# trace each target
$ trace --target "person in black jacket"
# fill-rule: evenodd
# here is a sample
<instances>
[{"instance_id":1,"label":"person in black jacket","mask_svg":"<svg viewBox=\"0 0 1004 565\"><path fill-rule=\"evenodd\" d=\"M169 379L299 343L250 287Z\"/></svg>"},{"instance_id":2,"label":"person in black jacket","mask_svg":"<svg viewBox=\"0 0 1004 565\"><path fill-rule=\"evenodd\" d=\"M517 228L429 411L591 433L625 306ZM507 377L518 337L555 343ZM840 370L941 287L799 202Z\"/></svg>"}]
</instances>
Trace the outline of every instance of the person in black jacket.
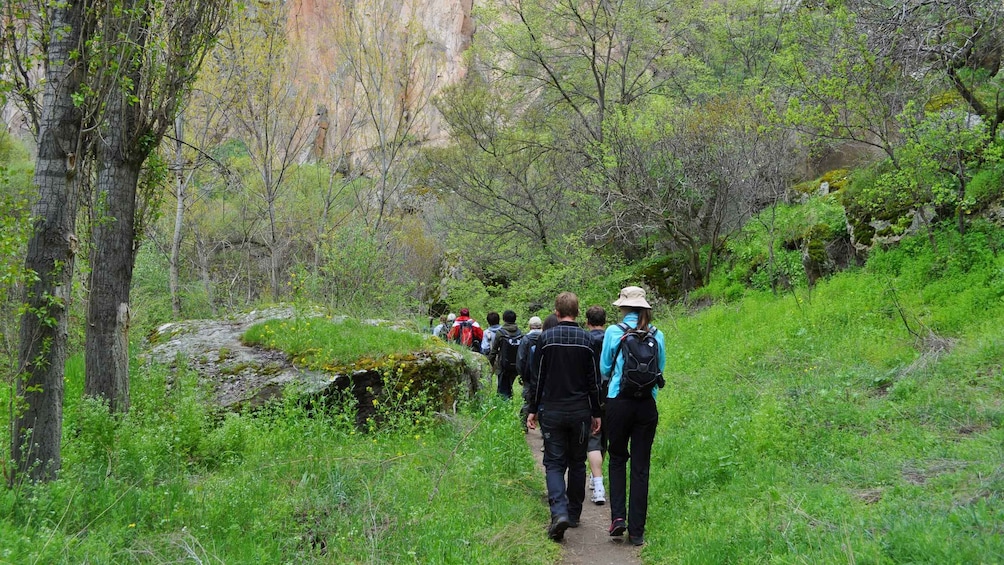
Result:
<instances>
[{"instance_id":1,"label":"person in black jacket","mask_svg":"<svg viewBox=\"0 0 1004 565\"><path fill-rule=\"evenodd\" d=\"M513 384L518 372L518 351L524 336L516 324L517 315L513 310L505 310L502 319L506 323L495 330L490 348L487 354L489 363L495 371L497 376L497 393L506 399L511 399L513 392Z\"/></svg>"},{"instance_id":2,"label":"person in black jacket","mask_svg":"<svg viewBox=\"0 0 1004 565\"><path fill-rule=\"evenodd\" d=\"M563 539L565 529L578 526L585 496L585 467L587 440L590 434L598 432L601 427L600 409L601 405L599 376L597 372L592 337L575 322L579 312L577 295L564 291L555 299L555 313L558 319L558 325L543 332L537 340L535 360L537 367L537 378L530 391L530 404L527 425L529 429L535 429L539 420L544 439L544 463L551 518L548 534L555 541ZM565 481L566 471L568 478L567 486Z\"/></svg>"}]
</instances>

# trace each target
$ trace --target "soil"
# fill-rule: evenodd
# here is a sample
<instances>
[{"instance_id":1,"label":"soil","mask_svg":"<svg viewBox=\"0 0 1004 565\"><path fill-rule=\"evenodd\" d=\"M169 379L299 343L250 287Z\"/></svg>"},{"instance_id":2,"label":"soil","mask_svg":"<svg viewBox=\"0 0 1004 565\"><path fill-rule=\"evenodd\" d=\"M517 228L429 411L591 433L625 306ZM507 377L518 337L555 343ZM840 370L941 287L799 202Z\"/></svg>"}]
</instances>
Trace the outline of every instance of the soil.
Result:
<instances>
[{"instance_id":1,"label":"soil","mask_svg":"<svg viewBox=\"0 0 1004 565\"><path fill-rule=\"evenodd\" d=\"M628 544L626 534L617 538L609 537L608 532L610 521L609 505L598 506L589 501L590 492L587 485L586 498L579 526L565 531L562 547L561 565L627 565L640 564L640 548ZM525 437L541 474L543 488L542 437L539 430L531 430ZM609 492L609 484L605 478L605 483Z\"/></svg>"}]
</instances>

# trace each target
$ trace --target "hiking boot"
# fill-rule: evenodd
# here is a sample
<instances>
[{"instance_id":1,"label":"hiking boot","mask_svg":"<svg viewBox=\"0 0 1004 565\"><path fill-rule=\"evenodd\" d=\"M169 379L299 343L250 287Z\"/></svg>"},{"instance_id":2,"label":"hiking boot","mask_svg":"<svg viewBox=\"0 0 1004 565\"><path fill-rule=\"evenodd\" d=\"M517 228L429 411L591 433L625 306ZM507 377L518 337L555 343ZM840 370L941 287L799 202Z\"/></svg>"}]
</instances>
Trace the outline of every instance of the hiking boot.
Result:
<instances>
[{"instance_id":1,"label":"hiking boot","mask_svg":"<svg viewBox=\"0 0 1004 565\"><path fill-rule=\"evenodd\" d=\"M563 539L565 530L570 527L571 523L567 515L558 515L553 517L552 518L548 532L548 537L555 541L559 541Z\"/></svg>"},{"instance_id":2,"label":"hiking boot","mask_svg":"<svg viewBox=\"0 0 1004 565\"><path fill-rule=\"evenodd\" d=\"M580 518L577 518L569 517L569 528L578 528L580 524Z\"/></svg>"},{"instance_id":3,"label":"hiking boot","mask_svg":"<svg viewBox=\"0 0 1004 565\"><path fill-rule=\"evenodd\" d=\"M602 482L596 480L591 497L591 502L597 505L604 505L606 501L605 498L605 491Z\"/></svg>"},{"instance_id":4,"label":"hiking boot","mask_svg":"<svg viewBox=\"0 0 1004 565\"><path fill-rule=\"evenodd\" d=\"M637 546L641 546L645 544L644 535L629 535L629 541L632 545Z\"/></svg>"},{"instance_id":5,"label":"hiking boot","mask_svg":"<svg viewBox=\"0 0 1004 565\"><path fill-rule=\"evenodd\" d=\"M612 537L618 537L622 535L627 530L626 521L622 518L617 518L613 520L609 529L609 535Z\"/></svg>"}]
</instances>

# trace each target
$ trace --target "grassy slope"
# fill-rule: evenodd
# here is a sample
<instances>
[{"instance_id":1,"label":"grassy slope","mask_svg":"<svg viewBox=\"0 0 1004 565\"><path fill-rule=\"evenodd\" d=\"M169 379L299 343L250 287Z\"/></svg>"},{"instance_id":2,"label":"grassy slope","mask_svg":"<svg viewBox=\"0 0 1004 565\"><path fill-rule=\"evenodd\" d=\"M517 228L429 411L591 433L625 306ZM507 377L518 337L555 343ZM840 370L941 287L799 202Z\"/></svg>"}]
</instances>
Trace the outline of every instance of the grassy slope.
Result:
<instances>
[{"instance_id":1,"label":"grassy slope","mask_svg":"<svg viewBox=\"0 0 1004 565\"><path fill-rule=\"evenodd\" d=\"M655 465L650 509L651 543L644 554L653 562L704 563L744 562L755 563L991 563L1004 561L1004 466L1004 413L1001 363L1004 356L1003 261L990 257L979 268L939 278L924 277L946 260L904 249L889 257L876 259L867 271L840 274L812 290L782 297L752 296L736 304L716 306L697 315L661 322L669 334L670 384L660 398L661 422L654 455Z\"/></svg>"}]
</instances>

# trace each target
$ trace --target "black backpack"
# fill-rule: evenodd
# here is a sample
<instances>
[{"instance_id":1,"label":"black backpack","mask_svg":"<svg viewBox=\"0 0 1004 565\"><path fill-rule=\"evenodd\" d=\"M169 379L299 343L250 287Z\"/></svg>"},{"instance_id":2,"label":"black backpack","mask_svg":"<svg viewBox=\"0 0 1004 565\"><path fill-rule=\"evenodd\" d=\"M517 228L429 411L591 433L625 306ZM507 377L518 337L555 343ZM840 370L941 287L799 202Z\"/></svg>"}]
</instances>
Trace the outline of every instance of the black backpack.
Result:
<instances>
[{"instance_id":1,"label":"black backpack","mask_svg":"<svg viewBox=\"0 0 1004 565\"><path fill-rule=\"evenodd\" d=\"M665 386L665 381L659 367L659 350L658 343L655 338L656 328L650 325L647 332L642 333L632 329L624 323L617 324L625 333L618 344L614 354L614 360L622 351L624 355L624 363L621 378L619 397L634 398L641 398L647 395L651 396L653 388L657 386L661 388Z\"/></svg>"},{"instance_id":2,"label":"black backpack","mask_svg":"<svg viewBox=\"0 0 1004 565\"><path fill-rule=\"evenodd\" d=\"M518 350L523 337L524 337L521 331L517 329L515 334L511 335L504 329L499 329L495 334L494 340L499 340L497 363L500 374L507 376L512 376L518 374L517 357Z\"/></svg>"}]
</instances>

